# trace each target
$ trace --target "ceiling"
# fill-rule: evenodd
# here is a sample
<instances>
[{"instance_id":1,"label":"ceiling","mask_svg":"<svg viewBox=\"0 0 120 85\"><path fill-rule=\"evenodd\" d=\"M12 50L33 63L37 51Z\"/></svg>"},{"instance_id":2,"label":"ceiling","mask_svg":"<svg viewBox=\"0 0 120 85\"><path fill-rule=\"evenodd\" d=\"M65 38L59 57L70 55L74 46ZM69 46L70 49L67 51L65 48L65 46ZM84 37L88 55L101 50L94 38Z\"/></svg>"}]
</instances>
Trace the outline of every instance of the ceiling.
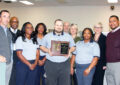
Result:
<instances>
[{"instance_id":1,"label":"ceiling","mask_svg":"<svg viewBox=\"0 0 120 85\"><path fill-rule=\"evenodd\" d=\"M91 5L91 6L96 5L101 5L99 6L104 5L111 5L106 1L108 0L27 0L34 3L33 7L34 6L78 6ZM27 6L19 2L21 0L17 0L17 2L8 3L2 2L4 1L0 2L0 6L7 6L10 7L8 6L16 7ZM120 1L116 4L114 5L120 5Z\"/></svg>"}]
</instances>

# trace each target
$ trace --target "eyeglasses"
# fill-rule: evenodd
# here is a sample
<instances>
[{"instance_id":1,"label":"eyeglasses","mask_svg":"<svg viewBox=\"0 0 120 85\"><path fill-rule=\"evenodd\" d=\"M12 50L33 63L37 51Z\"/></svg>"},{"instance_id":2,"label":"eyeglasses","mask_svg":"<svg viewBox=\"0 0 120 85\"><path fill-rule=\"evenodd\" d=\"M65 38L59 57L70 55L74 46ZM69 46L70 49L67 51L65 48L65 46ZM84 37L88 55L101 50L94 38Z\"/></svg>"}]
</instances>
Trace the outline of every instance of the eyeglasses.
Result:
<instances>
[{"instance_id":1,"label":"eyeglasses","mask_svg":"<svg viewBox=\"0 0 120 85\"><path fill-rule=\"evenodd\" d=\"M101 27L93 27L99 29L99 28L103 28Z\"/></svg>"}]
</instances>

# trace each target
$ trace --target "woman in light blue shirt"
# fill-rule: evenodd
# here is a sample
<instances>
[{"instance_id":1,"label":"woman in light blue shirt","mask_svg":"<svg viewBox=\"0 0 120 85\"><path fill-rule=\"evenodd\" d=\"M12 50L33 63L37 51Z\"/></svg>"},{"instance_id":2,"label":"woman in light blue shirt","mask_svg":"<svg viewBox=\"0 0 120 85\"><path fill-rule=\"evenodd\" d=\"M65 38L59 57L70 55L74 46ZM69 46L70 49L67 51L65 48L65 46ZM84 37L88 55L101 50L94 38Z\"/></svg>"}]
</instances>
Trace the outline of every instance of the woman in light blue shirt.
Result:
<instances>
[{"instance_id":1,"label":"woman in light blue shirt","mask_svg":"<svg viewBox=\"0 0 120 85\"><path fill-rule=\"evenodd\" d=\"M35 85L35 82L37 73L37 69L36 67L38 62L39 56L39 45L37 43L37 39L33 36L32 35L33 31L33 27L31 23L29 22L28 22L24 23L24 24L21 31L22 35L19 37L18 38L16 42L16 47L17 55L20 60L16 63L16 85Z\"/></svg>"},{"instance_id":2,"label":"woman in light blue shirt","mask_svg":"<svg viewBox=\"0 0 120 85\"><path fill-rule=\"evenodd\" d=\"M91 85L94 72L95 72L95 66L97 63L100 56L100 52L99 45L95 42L93 40L93 33L91 29L89 28L85 28L82 33L83 39L83 41L78 41L76 44L76 49L74 53L73 51L73 55L71 61L71 73L72 75L74 71L73 70L74 60L76 64L76 72L78 83L78 85Z\"/></svg>"},{"instance_id":3,"label":"woman in light blue shirt","mask_svg":"<svg viewBox=\"0 0 120 85\"><path fill-rule=\"evenodd\" d=\"M44 64L46 60L46 56L45 58L46 53L44 53L44 52L40 50L40 55L37 67L38 72L37 70L36 84L34 85L40 85L40 80L42 80L42 85L45 85L45 79L44 75L45 71L44 68ZM43 23L38 23L35 28L35 35L37 39L38 44L41 45L43 38L47 33L46 31L47 31L46 25Z\"/></svg>"}]
</instances>

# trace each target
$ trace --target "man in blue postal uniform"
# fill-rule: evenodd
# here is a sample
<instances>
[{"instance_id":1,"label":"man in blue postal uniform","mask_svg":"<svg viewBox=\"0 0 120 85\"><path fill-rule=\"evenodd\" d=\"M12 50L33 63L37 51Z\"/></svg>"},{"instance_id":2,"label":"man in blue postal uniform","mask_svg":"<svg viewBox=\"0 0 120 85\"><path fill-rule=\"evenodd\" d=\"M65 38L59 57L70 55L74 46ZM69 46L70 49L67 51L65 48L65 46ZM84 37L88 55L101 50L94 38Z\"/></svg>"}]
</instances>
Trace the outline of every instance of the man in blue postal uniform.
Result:
<instances>
[{"instance_id":1,"label":"man in blue postal uniform","mask_svg":"<svg viewBox=\"0 0 120 85\"><path fill-rule=\"evenodd\" d=\"M57 19L56 21L55 19L54 26L54 31L48 34L44 37L41 45L40 48L42 50L45 52L46 52L46 57L47 59L45 63L46 80L46 85L70 85L70 65L69 56L75 49L75 45L74 41L71 36L67 33L63 32L63 21L61 19ZM61 56L62 55L53 56L53 55L50 49L51 49L51 41L69 42L69 47L68 54L64 56L65 55Z\"/></svg>"}]
</instances>

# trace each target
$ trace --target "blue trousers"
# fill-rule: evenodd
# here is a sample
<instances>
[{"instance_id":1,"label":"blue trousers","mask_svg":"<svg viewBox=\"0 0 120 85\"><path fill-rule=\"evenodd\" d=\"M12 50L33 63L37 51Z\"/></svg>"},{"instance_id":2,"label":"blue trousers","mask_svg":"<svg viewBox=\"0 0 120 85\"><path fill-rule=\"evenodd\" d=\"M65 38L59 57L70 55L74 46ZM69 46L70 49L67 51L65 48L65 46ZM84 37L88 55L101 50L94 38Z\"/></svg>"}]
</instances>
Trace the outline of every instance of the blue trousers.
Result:
<instances>
[{"instance_id":1,"label":"blue trousers","mask_svg":"<svg viewBox=\"0 0 120 85\"><path fill-rule=\"evenodd\" d=\"M84 69L85 71L86 67L87 69L90 64L76 64L76 73L77 77L78 85L91 85L92 83L93 76L95 71L95 67L92 69L88 76L84 76Z\"/></svg>"},{"instance_id":2,"label":"blue trousers","mask_svg":"<svg viewBox=\"0 0 120 85\"><path fill-rule=\"evenodd\" d=\"M35 81L37 74L37 68L33 69L35 70L30 70L28 66L22 62L20 61L18 61L16 65L16 85L35 85ZM31 64L35 62L34 60L28 62L32 63Z\"/></svg>"},{"instance_id":3,"label":"blue trousers","mask_svg":"<svg viewBox=\"0 0 120 85\"><path fill-rule=\"evenodd\" d=\"M40 85L40 80L42 80L42 85L45 85L45 79L44 75L45 71L44 68L44 64L43 66L39 66L38 64L37 68L37 72L36 83L35 85ZM40 60L41 60L46 56L40 56Z\"/></svg>"}]
</instances>

